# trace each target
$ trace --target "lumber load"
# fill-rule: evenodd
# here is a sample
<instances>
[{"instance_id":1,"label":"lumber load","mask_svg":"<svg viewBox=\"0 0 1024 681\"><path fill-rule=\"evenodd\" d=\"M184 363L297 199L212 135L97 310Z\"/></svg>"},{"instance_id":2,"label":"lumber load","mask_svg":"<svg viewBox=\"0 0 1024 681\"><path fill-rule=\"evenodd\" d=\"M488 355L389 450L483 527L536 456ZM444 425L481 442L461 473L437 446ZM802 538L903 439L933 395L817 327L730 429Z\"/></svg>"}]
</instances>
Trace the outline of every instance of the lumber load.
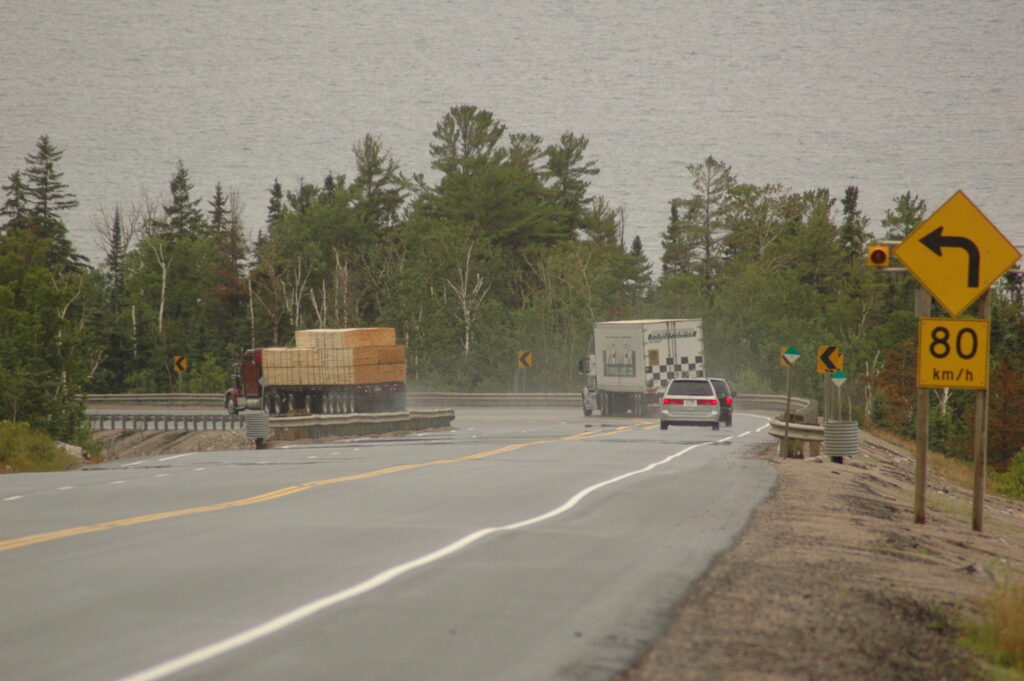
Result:
<instances>
[{"instance_id":1,"label":"lumber load","mask_svg":"<svg viewBox=\"0 0 1024 681\"><path fill-rule=\"evenodd\" d=\"M380 327L374 328L318 329L296 331L296 347L272 347L261 350L264 376L269 385L343 385L402 382L406 381L406 359L404 347L395 343L396 337L394 328Z\"/></svg>"}]
</instances>

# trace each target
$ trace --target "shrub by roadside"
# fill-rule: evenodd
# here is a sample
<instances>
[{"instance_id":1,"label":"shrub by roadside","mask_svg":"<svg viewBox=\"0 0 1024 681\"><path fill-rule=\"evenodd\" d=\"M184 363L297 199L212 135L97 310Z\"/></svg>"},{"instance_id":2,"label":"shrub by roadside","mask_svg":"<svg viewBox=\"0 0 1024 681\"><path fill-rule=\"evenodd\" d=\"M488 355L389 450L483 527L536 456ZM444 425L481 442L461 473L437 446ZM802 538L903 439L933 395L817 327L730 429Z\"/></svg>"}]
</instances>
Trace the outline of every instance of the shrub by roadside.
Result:
<instances>
[{"instance_id":1,"label":"shrub by roadside","mask_svg":"<svg viewBox=\"0 0 1024 681\"><path fill-rule=\"evenodd\" d=\"M17 423L6 421L0 421L0 441L4 445L0 449L0 472L6 473L66 470L78 467L79 461L59 447L48 434L34 430L26 423Z\"/></svg>"},{"instance_id":2,"label":"shrub by roadside","mask_svg":"<svg viewBox=\"0 0 1024 681\"><path fill-rule=\"evenodd\" d=\"M964 642L969 648L982 655L990 662L998 667L1014 672L1020 676L1006 676L1006 678L1024 678L1024 584L1005 587L994 592L985 600L981 617L978 623L968 628L964 636Z\"/></svg>"},{"instance_id":3,"label":"shrub by roadside","mask_svg":"<svg viewBox=\"0 0 1024 681\"><path fill-rule=\"evenodd\" d=\"M1024 499L1024 448L1014 456L1010 463L1008 469L1002 473L993 473L991 476L996 485L999 492L1007 496L1019 499Z\"/></svg>"}]
</instances>

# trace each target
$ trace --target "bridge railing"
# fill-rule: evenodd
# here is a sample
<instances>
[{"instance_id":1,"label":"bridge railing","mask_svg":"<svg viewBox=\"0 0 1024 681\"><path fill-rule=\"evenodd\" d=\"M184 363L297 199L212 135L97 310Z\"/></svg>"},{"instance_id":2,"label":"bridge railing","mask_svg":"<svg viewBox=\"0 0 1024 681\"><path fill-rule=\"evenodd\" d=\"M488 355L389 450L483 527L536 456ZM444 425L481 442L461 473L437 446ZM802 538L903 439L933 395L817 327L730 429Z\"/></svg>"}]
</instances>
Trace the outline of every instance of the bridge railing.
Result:
<instances>
[{"instance_id":1,"label":"bridge railing","mask_svg":"<svg viewBox=\"0 0 1024 681\"><path fill-rule=\"evenodd\" d=\"M464 393L442 392L411 392L407 394L407 403L414 407L432 407L547 408L555 407L572 408L581 407L581 397L579 392L563 393ZM87 407L96 409L122 407L136 408L149 407L224 408L224 398L222 394L164 393L149 394L93 394L87 396ZM737 409L784 412L785 408L785 396L774 395L741 394L736 399ZM810 400L793 397L791 407L795 411L802 411L815 404Z\"/></svg>"},{"instance_id":2,"label":"bridge railing","mask_svg":"<svg viewBox=\"0 0 1024 681\"><path fill-rule=\"evenodd\" d=\"M94 410L87 415L93 430L123 429L128 430L229 430L245 428L244 414L232 415L214 410L223 409L223 396L219 394L159 393L155 394L112 394L87 396L87 408ZM406 396L411 411L450 410L457 408L581 408L580 393L466 393L412 392ZM276 417L269 418L273 427L283 427L290 422L283 419L316 419L316 424L296 423L287 427L295 430L310 427L316 430L325 426L326 418L334 428L360 419L367 422L363 427L371 430L395 417L381 414L349 414ZM736 409L781 413L785 411L785 396L748 394L736 397ZM791 402L791 412L801 415L796 418L812 424L815 420L816 405L813 401L794 397ZM210 413L148 413L139 410L159 408L211 409ZM791 425L791 430L797 433L794 437L799 439L802 430Z\"/></svg>"},{"instance_id":3,"label":"bridge railing","mask_svg":"<svg viewBox=\"0 0 1024 681\"><path fill-rule=\"evenodd\" d=\"M87 414L92 431L109 430L188 430L194 431L205 430L232 430L244 427L244 418L240 415L235 415L212 413L190 414L156 413L91 413Z\"/></svg>"}]
</instances>

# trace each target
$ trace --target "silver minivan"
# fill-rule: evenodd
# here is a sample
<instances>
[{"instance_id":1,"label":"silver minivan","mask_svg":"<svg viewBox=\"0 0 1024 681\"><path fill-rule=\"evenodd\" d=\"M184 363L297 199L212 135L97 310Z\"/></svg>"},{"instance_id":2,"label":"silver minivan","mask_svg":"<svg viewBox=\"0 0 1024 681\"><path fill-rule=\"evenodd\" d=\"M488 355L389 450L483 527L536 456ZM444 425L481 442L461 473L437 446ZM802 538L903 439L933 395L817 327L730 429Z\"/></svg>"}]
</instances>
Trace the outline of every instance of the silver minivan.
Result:
<instances>
[{"instance_id":1,"label":"silver minivan","mask_svg":"<svg viewBox=\"0 0 1024 681\"><path fill-rule=\"evenodd\" d=\"M660 428L665 431L669 425L706 425L715 430L719 430L720 406L714 387L708 378L681 378L670 381L663 392L660 408Z\"/></svg>"}]
</instances>

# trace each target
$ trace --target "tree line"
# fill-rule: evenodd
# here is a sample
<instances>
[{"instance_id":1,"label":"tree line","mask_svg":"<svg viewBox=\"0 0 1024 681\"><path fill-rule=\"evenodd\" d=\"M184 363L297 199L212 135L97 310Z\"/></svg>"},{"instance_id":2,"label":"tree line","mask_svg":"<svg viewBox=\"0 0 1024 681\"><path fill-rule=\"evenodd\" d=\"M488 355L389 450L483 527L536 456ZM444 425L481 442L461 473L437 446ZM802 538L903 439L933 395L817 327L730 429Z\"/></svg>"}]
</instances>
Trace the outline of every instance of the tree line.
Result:
<instances>
[{"instance_id":1,"label":"tree line","mask_svg":"<svg viewBox=\"0 0 1024 681\"><path fill-rule=\"evenodd\" d=\"M622 213L607 198L592 194L589 181L601 170L587 155L588 138L568 131L551 143L534 134L513 132L490 111L466 104L449 109L433 129L429 160L437 180L402 170L380 138L368 134L351 147L350 172L284 186L276 178L269 186L265 222L249 240L237 196L217 183L206 200L198 195L182 162L172 171L166 196L114 207L96 218L104 259L93 267L71 245L61 215L78 204L58 169L62 152L45 134L4 186L0 248L0 419L23 421L65 440L84 432L82 395L92 392L223 392L243 348L289 344L298 328L394 326L407 352L411 389L511 391L517 350L531 350L530 390L573 391L581 386L576 363L587 351L593 322L612 319L698 317L704 320L707 369L730 379L741 393L781 393L786 389L779 348L795 346L809 359L795 368L795 392L819 398L823 385L812 358L820 344L838 345L845 355L844 415L906 435L913 436L916 338L912 277L869 270L863 248L873 238L901 239L928 215L925 202L909 191L895 195L875 235L858 206L858 187L848 187L840 198L823 187L803 190L741 182L730 166L713 156L687 166L677 197L666 197L659 263L649 260L638 236L628 240ZM1005 275L993 289L990 459L1004 470L1024 443L1024 324L1021 277ZM974 402L969 391L932 391L932 446L969 456ZM175 372L175 356L189 357L189 372Z\"/></svg>"}]
</instances>

